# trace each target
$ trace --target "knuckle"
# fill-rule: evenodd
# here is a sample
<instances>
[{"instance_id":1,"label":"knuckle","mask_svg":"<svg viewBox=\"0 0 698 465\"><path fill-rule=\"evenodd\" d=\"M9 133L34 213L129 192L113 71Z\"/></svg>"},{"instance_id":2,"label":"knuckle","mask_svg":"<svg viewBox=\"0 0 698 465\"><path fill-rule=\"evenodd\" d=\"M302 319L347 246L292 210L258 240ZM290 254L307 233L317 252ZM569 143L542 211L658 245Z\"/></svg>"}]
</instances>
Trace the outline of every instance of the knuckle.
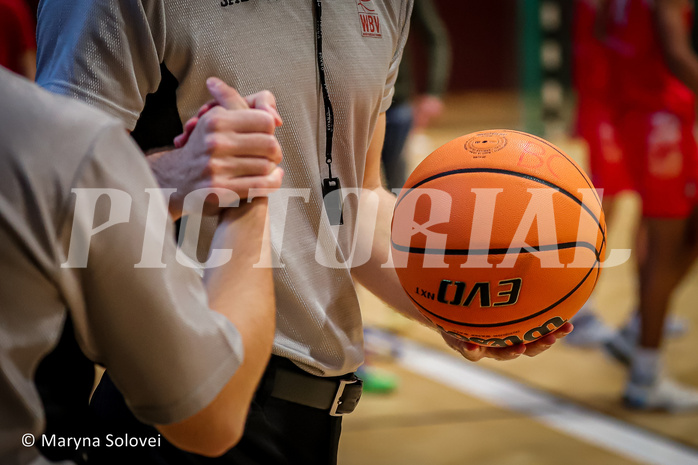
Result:
<instances>
[{"instance_id":1,"label":"knuckle","mask_svg":"<svg viewBox=\"0 0 698 465\"><path fill-rule=\"evenodd\" d=\"M272 136L268 136L264 138L262 143L263 145L264 155L268 155L273 157L277 152L280 152L280 146L276 137Z\"/></svg>"},{"instance_id":2,"label":"knuckle","mask_svg":"<svg viewBox=\"0 0 698 465\"><path fill-rule=\"evenodd\" d=\"M218 116L214 114L207 114L202 117L204 124L204 128L209 132L215 132L219 128L220 122Z\"/></svg>"},{"instance_id":3,"label":"knuckle","mask_svg":"<svg viewBox=\"0 0 698 465\"><path fill-rule=\"evenodd\" d=\"M223 148L224 142L221 137L214 134L210 134L204 137L204 148L207 154L211 155L217 153Z\"/></svg>"},{"instance_id":4,"label":"knuckle","mask_svg":"<svg viewBox=\"0 0 698 465\"><path fill-rule=\"evenodd\" d=\"M224 110L219 107L215 107L204 114L201 118L204 122L204 126L208 131L213 132L217 131L221 129L224 117Z\"/></svg>"},{"instance_id":5,"label":"knuckle","mask_svg":"<svg viewBox=\"0 0 698 465\"><path fill-rule=\"evenodd\" d=\"M274 180L269 182L269 186L267 187L277 189L281 187L282 186L282 182L281 179L274 179Z\"/></svg>"},{"instance_id":6,"label":"knuckle","mask_svg":"<svg viewBox=\"0 0 698 465\"><path fill-rule=\"evenodd\" d=\"M273 171L267 175L266 179L269 186L277 188L281 186L282 184L282 177L274 176Z\"/></svg>"},{"instance_id":7,"label":"knuckle","mask_svg":"<svg viewBox=\"0 0 698 465\"><path fill-rule=\"evenodd\" d=\"M275 98L272 92L268 90L264 89L266 90L262 90L259 94L262 100L267 103L274 104L275 104Z\"/></svg>"},{"instance_id":8,"label":"knuckle","mask_svg":"<svg viewBox=\"0 0 698 465\"><path fill-rule=\"evenodd\" d=\"M260 120L259 122L261 131L269 134L273 134L275 130L275 124L274 119L272 115L266 112L261 112L259 115Z\"/></svg>"},{"instance_id":9,"label":"knuckle","mask_svg":"<svg viewBox=\"0 0 698 465\"><path fill-rule=\"evenodd\" d=\"M211 154L212 153L216 150L217 140L215 136L211 135L208 135L203 138L203 143L204 149L207 154Z\"/></svg>"},{"instance_id":10,"label":"knuckle","mask_svg":"<svg viewBox=\"0 0 698 465\"><path fill-rule=\"evenodd\" d=\"M225 167L223 162L219 159L215 158L209 158L207 166L207 171L211 177L219 174L223 172Z\"/></svg>"}]
</instances>

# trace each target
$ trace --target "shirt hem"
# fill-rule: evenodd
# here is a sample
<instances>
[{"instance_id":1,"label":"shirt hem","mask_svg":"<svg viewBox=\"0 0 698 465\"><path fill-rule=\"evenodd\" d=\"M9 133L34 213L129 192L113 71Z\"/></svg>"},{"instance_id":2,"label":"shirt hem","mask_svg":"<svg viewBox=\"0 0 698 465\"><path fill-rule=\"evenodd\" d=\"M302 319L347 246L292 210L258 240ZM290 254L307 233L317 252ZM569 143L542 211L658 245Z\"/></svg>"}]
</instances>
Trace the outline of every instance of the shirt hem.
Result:
<instances>
[{"instance_id":1,"label":"shirt hem","mask_svg":"<svg viewBox=\"0 0 698 465\"><path fill-rule=\"evenodd\" d=\"M137 113L128 110L106 99L99 95L88 92L84 89L69 82L63 81L52 81L45 83L40 83L43 88L54 93L76 97L84 103L90 104L121 120L129 131L132 131L135 127L139 117Z\"/></svg>"}]
</instances>

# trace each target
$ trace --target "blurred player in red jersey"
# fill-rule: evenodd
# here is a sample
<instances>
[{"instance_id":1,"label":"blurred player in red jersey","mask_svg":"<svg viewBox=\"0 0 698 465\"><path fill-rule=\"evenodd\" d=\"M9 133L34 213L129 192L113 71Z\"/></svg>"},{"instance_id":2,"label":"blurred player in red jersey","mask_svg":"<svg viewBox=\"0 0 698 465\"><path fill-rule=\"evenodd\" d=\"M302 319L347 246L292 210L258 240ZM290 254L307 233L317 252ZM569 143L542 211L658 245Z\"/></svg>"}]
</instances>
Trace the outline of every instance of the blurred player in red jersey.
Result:
<instances>
[{"instance_id":1,"label":"blurred player in red jersey","mask_svg":"<svg viewBox=\"0 0 698 465\"><path fill-rule=\"evenodd\" d=\"M575 5L574 48L574 83L577 94L577 112L576 131L588 144L590 168L592 180L595 186L604 189L603 206L606 216L612 216L613 201L617 193L633 189L615 133L611 118L609 82L609 53L602 41L595 34L596 13L600 0L576 0Z\"/></svg>"},{"instance_id":2,"label":"blurred player in red jersey","mask_svg":"<svg viewBox=\"0 0 698 465\"><path fill-rule=\"evenodd\" d=\"M631 178L643 201L642 223L647 233L647 255L640 262L639 290L640 336L637 346L622 337L613 338L606 346L612 353L630 364L630 374L624 394L625 404L633 408L681 411L698 408L698 391L679 384L662 375L660 356L663 332L671 296L693 261L696 237L691 219L695 211L698 152L692 130L695 120L695 100L693 92L675 76L667 65L675 57L672 67L680 77L686 69L698 66L689 44L689 24L690 6L686 0L608 0L603 7L610 58L610 95L614 101L614 119L621 148L626 155Z\"/></svg>"},{"instance_id":3,"label":"blurred player in red jersey","mask_svg":"<svg viewBox=\"0 0 698 465\"><path fill-rule=\"evenodd\" d=\"M604 212L609 223L612 219L617 194L634 189L625 157L619 144L617 132L613 122L613 96L609 85L610 75L610 53L603 41L599 38L604 21L599 19L597 14L602 0L576 0L574 14L573 51L574 85L577 95L575 133L587 142L591 178L595 186L601 190ZM606 343L615 334L597 315L593 295L572 320L576 330L565 339L566 343L579 347L596 348ZM640 317L636 310L619 333L634 344L639 337ZM686 331L686 324L678 319L668 319L665 331L666 336L678 336ZM638 239L638 250L644 250L646 241ZM637 236L644 238L642 229Z\"/></svg>"},{"instance_id":4,"label":"blurred player in red jersey","mask_svg":"<svg viewBox=\"0 0 698 465\"><path fill-rule=\"evenodd\" d=\"M0 65L31 80L35 80L36 68L36 53L35 26L29 6L22 0L0 0Z\"/></svg>"},{"instance_id":5,"label":"blurred player in red jersey","mask_svg":"<svg viewBox=\"0 0 698 465\"><path fill-rule=\"evenodd\" d=\"M596 33L597 13L601 0L576 0L574 12L573 53L573 79L577 96L575 133L587 143L590 173L594 185L603 191L603 206L607 219L611 218L616 194L633 188L618 144L611 116L609 82L609 55L607 49ZM568 344L583 347L597 347L607 341L614 333L595 315L592 297L574 318L575 331L565 339Z\"/></svg>"}]
</instances>

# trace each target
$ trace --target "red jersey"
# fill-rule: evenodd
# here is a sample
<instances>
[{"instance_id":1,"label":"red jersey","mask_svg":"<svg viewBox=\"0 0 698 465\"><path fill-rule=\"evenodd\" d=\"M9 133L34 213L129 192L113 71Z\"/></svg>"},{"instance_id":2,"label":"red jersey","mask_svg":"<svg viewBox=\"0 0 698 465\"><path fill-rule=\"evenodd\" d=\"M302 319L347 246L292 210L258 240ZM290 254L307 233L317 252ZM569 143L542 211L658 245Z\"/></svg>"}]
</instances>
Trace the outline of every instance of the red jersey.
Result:
<instances>
[{"instance_id":1,"label":"red jersey","mask_svg":"<svg viewBox=\"0 0 698 465\"><path fill-rule=\"evenodd\" d=\"M35 34L35 27L29 7L24 0L0 0L0 65L5 67L15 72L21 72L21 57L25 53L36 49Z\"/></svg>"},{"instance_id":2,"label":"red jersey","mask_svg":"<svg viewBox=\"0 0 698 465\"><path fill-rule=\"evenodd\" d=\"M609 60L606 47L595 35L595 28L598 0L576 0L575 4L573 32L573 76L575 89L579 92L580 96L596 96L603 99L608 92L609 72Z\"/></svg>"},{"instance_id":3,"label":"red jersey","mask_svg":"<svg viewBox=\"0 0 698 465\"><path fill-rule=\"evenodd\" d=\"M646 111L669 111L683 117L691 117L694 111L694 94L670 72L665 63L660 45L658 33L653 17L654 2L650 0L610 0L610 22L607 33L607 44L609 48L611 95L622 108L635 108ZM687 21L691 20L687 9Z\"/></svg>"}]
</instances>

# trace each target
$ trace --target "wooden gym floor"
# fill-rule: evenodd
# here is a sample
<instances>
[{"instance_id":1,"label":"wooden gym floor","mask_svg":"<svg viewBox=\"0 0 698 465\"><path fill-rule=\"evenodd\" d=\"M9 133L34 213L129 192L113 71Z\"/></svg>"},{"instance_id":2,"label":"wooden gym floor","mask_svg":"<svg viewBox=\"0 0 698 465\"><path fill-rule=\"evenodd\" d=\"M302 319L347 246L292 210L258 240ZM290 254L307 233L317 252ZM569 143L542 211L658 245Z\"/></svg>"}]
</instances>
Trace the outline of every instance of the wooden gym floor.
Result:
<instances>
[{"instance_id":1,"label":"wooden gym floor","mask_svg":"<svg viewBox=\"0 0 698 465\"><path fill-rule=\"evenodd\" d=\"M372 365L400 377L399 387L394 393L386 395L366 394L355 412L344 419L339 461L341 465L368 464L438 465L472 463L495 465L657 464L661 465L698 464L698 413L675 415L633 412L623 408L620 401L626 370L599 351L574 348L561 343L539 357L506 362L483 361L475 364L466 361L447 348L436 334L396 315L364 290L361 294L365 322L369 328L385 329L390 333L373 332L398 342L397 358L376 357ZM426 132L412 138L409 154L412 167L435 148L456 137L477 130L496 128L523 128L520 119L520 104L513 95L479 93L453 96L448 99L445 115ZM694 268L673 300L673 314L685 319L690 326L687 334L666 344L665 357L667 371L680 381L698 388L698 271ZM623 323L636 304L633 259L622 266L604 270L594 295L600 317L614 328ZM609 225L609 248L632 248L639 203L633 196L621 197L615 218ZM569 137L551 140L584 164L585 146Z\"/></svg>"}]
</instances>

